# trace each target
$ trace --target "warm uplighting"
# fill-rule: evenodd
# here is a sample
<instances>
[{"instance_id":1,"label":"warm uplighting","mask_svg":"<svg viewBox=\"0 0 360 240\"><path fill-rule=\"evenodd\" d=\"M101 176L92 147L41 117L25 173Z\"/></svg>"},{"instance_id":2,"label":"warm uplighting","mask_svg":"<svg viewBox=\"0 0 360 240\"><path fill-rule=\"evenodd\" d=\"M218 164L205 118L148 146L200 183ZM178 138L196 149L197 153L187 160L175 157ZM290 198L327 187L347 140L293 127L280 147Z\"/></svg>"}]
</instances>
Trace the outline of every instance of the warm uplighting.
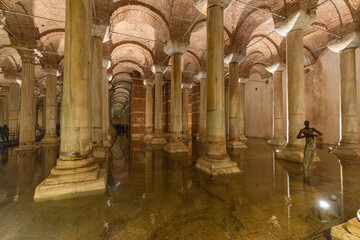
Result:
<instances>
[{"instance_id":1,"label":"warm uplighting","mask_svg":"<svg viewBox=\"0 0 360 240\"><path fill-rule=\"evenodd\" d=\"M319 204L320 208L324 209L328 209L329 207L329 205L326 201L320 200Z\"/></svg>"}]
</instances>

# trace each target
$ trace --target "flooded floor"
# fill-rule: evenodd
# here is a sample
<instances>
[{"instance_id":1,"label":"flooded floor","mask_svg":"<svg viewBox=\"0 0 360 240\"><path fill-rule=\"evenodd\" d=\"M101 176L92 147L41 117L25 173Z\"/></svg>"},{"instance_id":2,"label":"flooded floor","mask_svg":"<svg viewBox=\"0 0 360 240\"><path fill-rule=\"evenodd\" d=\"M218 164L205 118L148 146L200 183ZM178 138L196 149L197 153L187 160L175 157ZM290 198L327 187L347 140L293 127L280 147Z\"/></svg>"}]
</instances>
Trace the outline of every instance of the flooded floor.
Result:
<instances>
[{"instance_id":1,"label":"flooded floor","mask_svg":"<svg viewBox=\"0 0 360 240\"><path fill-rule=\"evenodd\" d=\"M316 152L322 161L313 164L311 184L304 184L302 180L302 169L300 164L274 160L274 151L264 140L250 139L246 151L231 154L231 160L236 161L243 173L231 176L212 178L194 169L194 162L202 153L203 145L189 141L189 154L168 157L162 150L153 149L141 142L132 142L122 137L116 142L110 162L109 189L107 194L67 200L34 203L32 199L35 187L47 176L56 159L57 149L44 148L36 153L18 155L11 149L2 151L0 165L0 239L38 240L43 239L137 239L261 239L329 239L329 228L355 216L357 210L360 206L360 163L353 159L340 159L328 153L328 145Z\"/></svg>"}]
</instances>

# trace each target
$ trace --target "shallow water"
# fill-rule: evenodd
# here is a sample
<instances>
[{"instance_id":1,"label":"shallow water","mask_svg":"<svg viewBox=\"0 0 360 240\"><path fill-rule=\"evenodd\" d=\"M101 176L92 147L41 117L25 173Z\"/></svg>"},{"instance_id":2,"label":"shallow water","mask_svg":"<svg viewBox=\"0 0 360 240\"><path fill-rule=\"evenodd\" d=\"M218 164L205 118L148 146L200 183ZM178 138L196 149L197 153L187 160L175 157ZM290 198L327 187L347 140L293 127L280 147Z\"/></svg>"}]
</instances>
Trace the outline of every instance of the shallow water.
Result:
<instances>
[{"instance_id":1,"label":"shallow water","mask_svg":"<svg viewBox=\"0 0 360 240\"><path fill-rule=\"evenodd\" d=\"M301 165L274 160L274 151L264 140L250 139L246 151L231 154L231 160L236 161L243 173L231 176L212 178L195 169L193 162L203 154L203 147L200 143L188 142L189 154L168 157L162 150L153 149L141 142L131 142L124 138L118 140L111 161L111 174L109 174L109 189L107 194L67 200L34 203L32 199L35 187L47 176L56 159L56 149L43 149L36 153L16 156L12 149L1 152L0 171L0 239L161 239L327 239L330 227L355 216L357 210L360 206L359 168L360 163L353 159L340 160L335 156L329 154L327 146L316 150L322 162L313 164L312 173L313 177L310 184L303 184ZM322 200L323 207L319 206Z\"/></svg>"}]
</instances>

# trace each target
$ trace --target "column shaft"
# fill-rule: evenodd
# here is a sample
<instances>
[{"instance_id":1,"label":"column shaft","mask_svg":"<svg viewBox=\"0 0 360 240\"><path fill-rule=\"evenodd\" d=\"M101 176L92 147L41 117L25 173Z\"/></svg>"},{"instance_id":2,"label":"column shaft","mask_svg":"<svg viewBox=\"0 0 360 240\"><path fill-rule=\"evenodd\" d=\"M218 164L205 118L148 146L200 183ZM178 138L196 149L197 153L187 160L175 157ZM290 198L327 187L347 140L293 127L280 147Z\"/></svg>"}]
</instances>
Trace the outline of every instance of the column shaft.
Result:
<instances>
[{"instance_id":1,"label":"column shaft","mask_svg":"<svg viewBox=\"0 0 360 240\"><path fill-rule=\"evenodd\" d=\"M182 57L181 53L174 53L171 58L171 64L172 68L171 75L171 104L170 109L171 107L170 125L171 141L176 142L181 140L182 128L182 97L181 93L182 73L181 75L182 69Z\"/></svg>"},{"instance_id":2,"label":"column shaft","mask_svg":"<svg viewBox=\"0 0 360 240\"><path fill-rule=\"evenodd\" d=\"M145 137L146 139L150 139L152 138L153 130L153 89L152 84L148 84L147 82L146 87L146 103L145 122L145 129L146 133Z\"/></svg>"},{"instance_id":3,"label":"column shaft","mask_svg":"<svg viewBox=\"0 0 360 240\"><path fill-rule=\"evenodd\" d=\"M56 86L57 78L56 74L47 74L46 93L46 117L45 132L45 136L42 142L46 142L51 141L57 142L56 128L57 114L57 107Z\"/></svg>"},{"instance_id":4,"label":"column shaft","mask_svg":"<svg viewBox=\"0 0 360 240\"><path fill-rule=\"evenodd\" d=\"M245 83L240 83L239 90L239 122L240 136L240 140L243 141L247 141L247 139L245 135L245 124L244 103L245 97L244 99L245 93L244 94L245 88Z\"/></svg>"},{"instance_id":5,"label":"column shaft","mask_svg":"<svg viewBox=\"0 0 360 240\"><path fill-rule=\"evenodd\" d=\"M200 79L200 128L200 132L199 136L202 141L206 140L206 130L207 104L207 82L206 78L202 78L204 79Z\"/></svg>"},{"instance_id":6,"label":"column shaft","mask_svg":"<svg viewBox=\"0 0 360 240\"><path fill-rule=\"evenodd\" d=\"M20 91L20 87L18 83L14 81L13 80L10 84L9 104L8 111L8 123L9 131L12 132L19 132L19 109Z\"/></svg>"},{"instance_id":7,"label":"column shaft","mask_svg":"<svg viewBox=\"0 0 360 240\"><path fill-rule=\"evenodd\" d=\"M186 137L190 136L189 131L188 113L188 109L189 93L189 89L188 87L184 87L182 90L182 127L183 133Z\"/></svg>"},{"instance_id":8,"label":"column shaft","mask_svg":"<svg viewBox=\"0 0 360 240\"><path fill-rule=\"evenodd\" d=\"M159 71L155 71L155 98L154 119L154 137L152 140L152 144L165 144L167 143L165 139L163 137L163 97L162 89L163 81L163 72Z\"/></svg>"}]
</instances>

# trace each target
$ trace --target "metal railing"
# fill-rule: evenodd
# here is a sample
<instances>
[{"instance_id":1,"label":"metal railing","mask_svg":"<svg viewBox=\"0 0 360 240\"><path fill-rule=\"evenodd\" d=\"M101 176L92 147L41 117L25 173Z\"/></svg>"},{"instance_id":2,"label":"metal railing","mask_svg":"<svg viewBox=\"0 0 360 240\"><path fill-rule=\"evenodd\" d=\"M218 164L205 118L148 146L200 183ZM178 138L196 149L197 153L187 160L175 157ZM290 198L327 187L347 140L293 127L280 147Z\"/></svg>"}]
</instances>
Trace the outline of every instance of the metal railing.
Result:
<instances>
[{"instance_id":1,"label":"metal railing","mask_svg":"<svg viewBox=\"0 0 360 240\"><path fill-rule=\"evenodd\" d=\"M19 132L10 132L8 136L0 136L0 148L11 147L20 145L19 144ZM35 138L35 140L36 142L41 141L42 137L43 138L45 134L45 132L41 130L40 131L36 131Z\"/></svg>"}]
</instances>

